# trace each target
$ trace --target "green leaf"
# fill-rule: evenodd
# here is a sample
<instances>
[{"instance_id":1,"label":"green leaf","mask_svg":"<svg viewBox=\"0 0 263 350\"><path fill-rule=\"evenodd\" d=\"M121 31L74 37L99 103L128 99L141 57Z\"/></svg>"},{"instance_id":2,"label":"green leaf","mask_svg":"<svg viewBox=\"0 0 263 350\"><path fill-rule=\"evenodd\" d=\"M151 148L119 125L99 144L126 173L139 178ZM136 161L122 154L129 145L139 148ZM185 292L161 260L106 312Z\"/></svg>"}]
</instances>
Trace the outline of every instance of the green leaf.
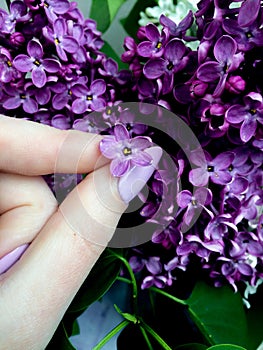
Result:
<instances>
[{"instance_id":1,"label":"green leaf","mask_svg":"<svg viewBox=\"0 0 263 350\"><path fill-rule=\"evenodd\" d=\"M114 306L117 312L121 315L122 315L123 318L135 324L138 322L137 318L135 318L137 317L129 313L126 313L122 312L120 308L115 304L114 305Z\"/></svg>"},{"instance_id":2,"label":"green leaf","mask_svg":"<svg viewBox=\"0 0 263 350\"><path fill-rule=\"evenodd\" d=\"M79 325L77 320L75 320L72 327L72 336L77 335L81 334L80 333L80 330Z\"/></svg>"},{"instance_id":3,"label":"green leaf","mask_svg":"<svg viewBox=\"0 0 263 350\"><path fill-rule=\"evenodd\" d=\"M97 29L104 33L108 28L115 17L119 9L126 0L93 0L91 6L90 14L89 17L97 21Z\"/></svg>"},{"instance_id":4,"label":"green leaf","mask_svg":"<svg viewBox=\"0 0 263 350\"><path fill-rule=\"evenodd\" d=\"M226 344L219 344L221 345L216 345L208 348L207 350L247 350L244 348L236 345Z\"/></svg>"},{"instance_id":5,"label":"green leaf","mask_svg":"<svg viewBox=\"0 0 263 350\"><path fill-rule=\"evenodd\" d=\"M207 348L207 346L202 344L196 343L191 343L187 344L181 345L175 348L175 350L206 350Z\"/></svg>"},{"instance_id":6,"label":"green leaf","mask_svg":"<svg viewBox=\"0 0 263 350\"><path fill-rule=\"evenodd\" d=\"M73 313L86 310L85 309L94 302L100 299L109 289L118 277L119 273L122 263L120 259L114 254L113 255L114 250L106 249L105 250L94 266L89 275L76 295L69 308L67 312ZM120 256L122 256L122 250L118 249L117 251Z\"/></svg>"},{"instance_id":7,"label":"green leaf","mask_svg":"<svg viewBox=\"0 0 263 350\"><path fill-rule=\"evenodd\" d=\"M241 296L237 293L234 293L230 287L224 287L218 288L209 286L202 282L196 283L196 285L190 297L187 301L189 308L189 312L192 319L196 324L206 340L211 345L230 343L246 346L247 340L247 326L244 308Z\"/></svg>"},{"instance_id":8,"label":"green leaf","mask_svg":"<svg viewBox=\"0 0 263 350\"><path fill-rule=\"evenodd\" d=\"M69 339L68 335L64 326L63 322L61 322L58 327L53 337L50 342L46 348L46 350L54 350L52 349L61 350L76 350L76 349L71 343Z\"/></svg>"},{"instance_id":9,"label":"green leaf","mask_svg":"<svg viewBox=\"0 0 263 350\"><path fill-rule=\"evenodd\" d=\"M146 7L151 7L156 6L156 1L152 0L147 0L141 1L143 0L138 0L132 9L127 17L120 20L121 23L127 33L135 39L139 26L138 22L140 18L139 12L144 11Z\"/></svg>"},{"instance_id":10,"label":"green leaf","mask_svg":"<svg viewBox=\"0 0 263 350\"><path fill-rule=\"evenodd\" d=\"M113 59L118 63L119 69L128 69L128 64L125 63L121 61L120 57L112 48L104 39L104 44L102 48L101 47L101 51L107 55L107 57L109 57Z\"/></svg>"}]
</instances>

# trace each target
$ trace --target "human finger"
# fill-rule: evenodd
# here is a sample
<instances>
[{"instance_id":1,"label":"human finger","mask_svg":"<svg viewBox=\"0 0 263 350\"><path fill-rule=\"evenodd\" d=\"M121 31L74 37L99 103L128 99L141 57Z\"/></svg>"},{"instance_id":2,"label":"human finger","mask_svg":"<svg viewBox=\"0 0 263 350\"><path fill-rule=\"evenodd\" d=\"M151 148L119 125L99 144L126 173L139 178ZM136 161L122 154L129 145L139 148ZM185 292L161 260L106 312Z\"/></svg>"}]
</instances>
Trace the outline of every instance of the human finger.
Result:
<instances>
[{"instance_id":1,"label":"human finger","mask_svg":"<svg viewBox=\"0 0 263 350\"><path fill-rule=\"evenodd\" d=\"M7 254L21 245L31 242L43 226L47 220L54 212L57 208L57 202L53 194L47 185L43 178L34 176L24 176L16 174L12 174L0 173L0 258Z\"/></svg>"},{"instance_id":2,"label":"human finger","mask_svg":"<svg viewBox=\"0 0 263 350\"><path fill-rule=\"evenodd\" d=\"M0 171L15 173L26 175L41 175L53 173L86 173L91 171L96 167L102 166L109 161L102 156L99 150L99 143L103 137L98 135L74 130L60 130L49 126L26 120L8 117L0 115L0 147L1 151L0 160Z\"/></svg>"}]
</instances>

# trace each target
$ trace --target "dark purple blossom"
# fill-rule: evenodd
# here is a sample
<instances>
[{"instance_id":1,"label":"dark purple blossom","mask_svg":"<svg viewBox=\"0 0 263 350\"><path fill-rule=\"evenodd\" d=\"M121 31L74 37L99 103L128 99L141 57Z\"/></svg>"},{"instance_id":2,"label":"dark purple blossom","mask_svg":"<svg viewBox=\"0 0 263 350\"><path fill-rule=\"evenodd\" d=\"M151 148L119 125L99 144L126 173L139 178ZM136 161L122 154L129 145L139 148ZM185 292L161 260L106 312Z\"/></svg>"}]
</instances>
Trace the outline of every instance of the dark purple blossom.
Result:
<instances>
[{"instance_id":1,"label":"dark purple blossom","mask_svg":"<svg viewBox=\"0 0 263 350\"><path fill-rule=\"evenodd\" d=\"M212 199L212 193L209 189L199 187L193 194L188 190L184 190L178 193L177 198L178 205L182 208L186 208L186 211L183 217L186 224L186 225L190 225L190 224L193 219L197 209L201 207L205 209L205 205L207 205L211 203ZM208 211L207 208L206 211ZM210 215L210 210L209 213Z\"/></svg>"},{"instance_id":2,"label":"dark purple blossom","mask_svg":"<svg viewBox=\"0 0 263 350\"><path fill-rule=\"evenodd\" d=\"M164 31L163 30L161 34L158 29L154 24L150 23L146 25L145 30L145 35L148 40L140 43L137 48L138 54L143 57L160 57L163 53L165 44L167 40L168 34Z\"/></svg>"},{"instance_id":3,"label":"dark purple blossom","mask_svg":"<svg viewBox=\"0 0 263 350\"><path fill-rule=\"evenodd\" d=\"M9 14L1 8L0 13L0 28L2 33L6 33L10 34L14 31L16 24L20 22L24 22L30 19L30 16L28 12L27 14L27 8L24 2L19 0L15 0L10 3L10 12Z\"/></svg>"},{"instance_id":4,"label":"dark purple blossom","mask_svg":"<svg viewBox=\"0 0 263 350\"><path fill-rule=\"evenodd\" d=\"M243 142L247 142L255 135L257 128L257 123L263 124L263 99L261 94L255 92L251 92L244 97L244 105L234 105L229 108L226 113L226 118L228 122L234 125L240 125L240 137Z\"/></svg>"},{"instance_id":5,"label":"dark purple blossom","mask_svg":"<svg viewBox=\"0 0 263 350\"><path fill-rule=\"evenodd\" d=\"M21 54L15 57L13 63L16 69L22 72L31 72L32 76L32 81L35 86L39 88L43 87L47 81L46 71L50 73L57 73L60 69L60 65L59 61L51 58L43 58L44 54L42 45L36 40L30 40L27 46L28 55Z\"/></svg>"},{"instance_id":6,"label":"dark purple blossom","mask_svg":"<svg viewBox=\"0 0 263 350\"><path fill-rule=\"evenodd\" d=\"M133 165L140 166L147 166L151 164L152 160L151 156L147 153L143 151L152 145L151 141L148 137L138 136L131 138L129 133L125 126L121 124L117 124L114 128L114 135L109 135L104 137L100 144L100 149L103 155L107 158L112 159L110 167L111 173L115 176L121 176L125 174Z\"/></svg>"},{"instance_id":7,"label":"dark purple blossom","mask_svg":"<svg viewBox=\"0 0 263 350\"><path fill-rule=\"evenodd\" d=\"M145 65L143 69L145 76L149 79L155 79L159 78L163 75L163 93L167 93L171 91L174 78L174 74L178 72L184 68L187 62L187 56L185 56L186 51L186 47L182 41L178 39L174 39L169 41L165 47L163 57L165 58L153 58L148 61Z\"/></svg>"},{"instance_id":8,"label":"dark purple blossom","mask_svg":"<svg viewBox=\"0 0 263 350\"><path fill-rule=\"evenodd\" d=\"M187 15L178 25L170 19L169 18L162 14L160 17L160 23L164 26L162 27L167 28L172 36L180 38L184 38L187 30L190 28L193 23L194 18L193 17L193 12L191 11L189 11Z\"/></svg>"},{"instance_id":9,"label":"dark purple blossom","mask_svg":"<svg viewBox=\"0 0 263 350\"><path fill-rule=\"evenodd\" d=\"M213 94L216 97L221 95L225 87L226 81L228 74L236 70L242 62L244 58L242 53L236 53L237 49L237 45L234 39L227 35L225 35L220 38L217 41L214 48L214 54L216 61L208 61L204 63L199 67L197 71L197 75L198 79L209 83L217 81L217 84Z\"/></svg>"}]
</instances>

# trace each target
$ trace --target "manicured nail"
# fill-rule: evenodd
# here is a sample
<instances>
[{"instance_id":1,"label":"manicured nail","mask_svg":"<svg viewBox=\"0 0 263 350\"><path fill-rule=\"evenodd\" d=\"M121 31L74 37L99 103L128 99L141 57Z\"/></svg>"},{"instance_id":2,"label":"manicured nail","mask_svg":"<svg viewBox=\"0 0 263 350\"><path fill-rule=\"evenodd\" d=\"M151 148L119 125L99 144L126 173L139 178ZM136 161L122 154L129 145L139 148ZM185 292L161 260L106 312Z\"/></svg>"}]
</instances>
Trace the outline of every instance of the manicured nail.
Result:
<instances>
[{"instance_id":1,"label":"manicured nail","mask_svg":"<svg viewBox=\"0 0 263 350\"><path fill-rule=\"evenodd\" d=\"M156 169L157 166L163 153L161 147L155 146L147 149L144 151L152 156L153 161L152 161L151 165L147 166L135 166L131 168L128 172L119 179L118 188L121 199L126 203L128 203L140 192Z\"/></svg>"},{"instance_id":2,"label":"manicured nail","mask_svg":"<svg viewBox=\"0 0 263 350\"><path fill-rule=\"evenodd\" d=\"M0 274L4 273L5 272L15 264L21 257L29 245L30 244L25 244L18 247L9 253L4 256L0 259Z\"/></svg>"}]
</instances>

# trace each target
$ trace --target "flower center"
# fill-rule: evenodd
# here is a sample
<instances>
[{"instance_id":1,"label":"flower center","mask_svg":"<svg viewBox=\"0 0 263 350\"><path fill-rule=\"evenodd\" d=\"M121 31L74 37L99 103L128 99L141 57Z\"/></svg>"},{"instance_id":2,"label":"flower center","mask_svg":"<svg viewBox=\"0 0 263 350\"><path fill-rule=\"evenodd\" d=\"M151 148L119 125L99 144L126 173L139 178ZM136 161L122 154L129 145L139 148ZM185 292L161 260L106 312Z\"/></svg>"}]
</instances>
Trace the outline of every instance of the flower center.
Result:
<instances>
[{"instance_id":1,"label":"flower center","mask_svg":"<svg viewBox=\"0 0 263 350\"><path fill-rule=\"evenodd\" d=\"M196 199L192 199L191 202L192 205L195 206L197 205L197 200Z\"/></svg>"},{"instance_id":2,"label":"flower center","mask_svg":"<svg viewBox=\"0 0 263 350\"><path fill-rule=\"evenodd\" d=\"M44 7L49 8L49 4L45 1L44 3Z\"/></svg>"},{"instance_id":3,"label":"flower center","mask_svg":"<svg viewBox=\"0 0 263 350\"><path fill-rule=\"evenodd\" d=\"M252 109L250 109L250 113L253 115L255 115L257 111L258 110Z\"/></svg>"},{"instance_id":4,"label":"flower center","mask_svg":"<svg viewBox=\"0 0 263 350\"><path fill-rule=\"evenodd\" d=\"M125 147L122 151L125 156L131 155L132 153L132 149L128 147Z\"/></svg>"},{"instance_id":5,"label":"flower center","mask_svg":"<svg viewBox=\"0 0 263 350\"><path fill-rule=\"evenodd\" d=\"M85 98L89 101L92 101L93 99L92 95L89 95Z\"/></svg>"},{"instance_id":6,"label":"flower center","mask_svg":"<svg viewBox=\"0 0 263 350\"><path fill-rule=\"evenodd\" d=\"M60 40L57 38L56 37L54 41L56 45L59 45L60 44Z\"/></svg>"},{"instance_id":7,"label":"flower center","mask_svg":"<svg viewBox=\"0 0 263 350\"><path fill-rule=\"evenodd\" d=\"M20 94L20 99L26 99L26 95L24 94Z\"/></svg>"},{"instance_id":8,"label":"flower center","mask_svg":"<svg viewBox=\"0 0 263 350\"><path fill-rule=\"evenodd\" d=\"M214 167L210 165L210 166L207 167L207 171L209 172L213 172L214 171Z\"/></svg>"},{"instance_id":9,"label":"flower center","mask_svg":"<svg viewBox=\"0 0 263 350\"><path fill-rule=\"evenodd\" d=\"M40 66L40 64L39 60L36 59L34 62L34 63L36 66Z\"/></svg>"},{"instance_id":10,"label":"flower center","mask_svg":"<svg viewBox=\"0 0 263 350\"><path fill-rule=\"evenodd\" d=\"M160 49L162 47L162 43L160 42L158 42L156 46L156 49Z\"/></svg>"},{"instance_id":11,"label":"flower center","mask_svg":"<svg viewBox=\"0 0 263 350\"><path fill-rule=\"evenodd\" d=\"M8 67L12 67L12 64L10 60L7 60L7 63Z\"/></svg>"},{"instance_id":12,"label":"flower center","mask_svg":"<svg viewBox=\"0 0 263 350\"><path fill-rule=\"evenodd\" d=\"M170 72L172 70L174 66L173 63L170 62L167 66L167 68Z\"/></svg>"}]
</instances>

